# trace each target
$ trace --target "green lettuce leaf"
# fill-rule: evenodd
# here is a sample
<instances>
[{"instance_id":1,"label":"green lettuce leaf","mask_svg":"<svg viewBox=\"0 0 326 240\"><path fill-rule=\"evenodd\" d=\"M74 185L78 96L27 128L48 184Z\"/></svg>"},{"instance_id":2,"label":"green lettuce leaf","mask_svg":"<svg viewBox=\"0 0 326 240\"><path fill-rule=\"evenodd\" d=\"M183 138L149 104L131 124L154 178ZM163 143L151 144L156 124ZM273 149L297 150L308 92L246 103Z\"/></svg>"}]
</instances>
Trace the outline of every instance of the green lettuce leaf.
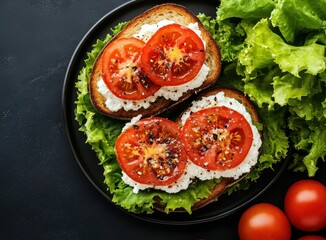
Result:
<instances>
[{"instance_id":1,"label":"green lettuce leaf","mask_svg":"<svg viewBox=\"0 0 326 240\"><path fill-rule=\"evenodd\" d=\"M235 59L239 51L243 49L244 45L245 33L246 35L244 28L248 27L246 22L242 23L244 24L239 23L235 23L228 20L223 21L218 24L216 19L201 13L196 16L200 19L204 26L210 33L219 46L220 47L221 57L223 61L231 62Z\"/></svg>"},{"instance_id":2,"label":"green lettuce leaf","mask_svg":"<svg viewBox=\"0 0 326 240\"><path fill-rule=\"evenodd\" d=\"M275 0L275 8L271 14L271 19L273 26L278 26L283 36L287 42L293 42L300 31L303 31L319 29L326 29L326 1L324 0L313 1L309 0Z\"/></svg>"},{"instance_id":3,"label":"green lettuce leaf","mask_svg":"<svg viewBox=\"0 0 326 240\"><path fill-rule=\"evenodd\" d=\"M295 149L301 151L301 155L297 154L296 153L295 158L293 163L289 166L296 171L308 171L309 176L313 177L318 169L317 165L318 161L325 161L326 151L326 121L306 121L302 118L295 116L289 117L289 128L292 130L291 135L291 139L293 140Z\"/></svg>"},{"instance_id":4,"label":"green lettuce leaf","mask_svg":"<svg viewBox=\"0 0 326 240\"><path fill-rule=\"evenodd\" d=\"M159 204L165 206L164 210L167 214L174 210L181 208L185 209L188 213L192 213L192 207L198 200L206 197L210 194L212 189L216 184L220 180L218 179L209 181L199 181L195 183L191 184L187 190L183 190L179 192L174 194L168 193L162 191L154 190L145 190L141 191L136 194L132 193L132 188L123 183L123 181L120 181L120 186L114 193L112 201L131 212L138 213L146 212L147 213L154 213L154 203L157 204L155 200L160 199Z\"/></svg>"},{"instance_id":5,"label":"green lettuce leaf","mask_svg":"<svg viewBox=\"0 0 326 240\"><path fill-rule=\"evenodd\" d=\"M221 20L222 21L229 18L239 18L249 20L258 21L259 19L268 17L274 8L274 4L273 0L250 0L252 1L244 0L233 0L231 1L221 1L220 5L217 12L217 20L220 25Z\"/></svg>"},{"instance_id":6,"label":"green lettuce leaf","mask_svg":"<svg viewBox=\"0 0 326 240\"><path fill-rule=\"evenodd\" d=\"M230 62L234 61L237 57L239 52L244 48L244 40L246 36L246 32L245 32L243 24L239 23L234 23L228 20L226 20L219 24L219 25L218 29L215 34L215 39L218 44L220 47L221 57L223 61Z\"/></svg>"},{"instance_id":7,"label":"green lettuce leaf","mask_svg":"<svg viewBox=\"0 0 326 240\"><path fill-rule=\"evenodd\" d=\"M245 66L245 74L249 75L254 74L257 70L266 68L277 64L283 72L288 72L297 77L301 77L298 75L302 71L315 75L324 71L325 71L326 64L324 55L325 53L325 46L317 44L313 44L306 46L291 46L284 42L282 38L271 30L267 19L261 19L248 34L246 41L247 47L242 50L239 54L239 61L241 65Z\"/></svg>"},{"instance_id":8,"label":"green lettuce leaf","mask_svg":"<svg viewBox=\"0 0 326 240\"><path fill-rule=\"evenodd\" d=\"M216 40L217 36L216 37L217 25L217 21L216 19L211 17L212 16L207 16L207 15L203 13L199 13L197 16L200 20L204 26L206 30L208 30L214 39Z\"/></svg>"},{"instance_id":9,"label":"green lettuce leaf","mask_svg":"<svg viewBox=\"0 0 326 240\"><path fill-rule=\"evenodd\" d=\"M312 96L304 97L300 100L295 101L295 100L290 102L290 110L292 114L309 121L309 120L318 121L323 121L325 118L325 111L326 109L324 104L326 99L325 92L321 92L323 93L317 94Z\"/></svg>"},{"instance_id":10,"label":"green lettuce leaf","mask_svg":"<svg viewBox=\"0 0 326 240\"><path fill-rule=\"evenodd\" d=\"M299 78L294 76L290 74L286 74L280 77L275 77L273 83L274 92L273 95L275 102L282 106L288 104L296 106L299 101L292 101L295 99L300 101L303 97L316 95L315 94L322 91L319 83L318 76L314 76L310 74L303 74ZM301 107L303 106L298 106Z\"/></svg>"},{"instance_id":11,"label":"green lettuce leaf","mask_svg":"<svg viewBox=\"0 0 326 240\"><path fill-rule=\"evenodd\" d=\"M269 111L265 108L261 108L258 110L261 117L264 128L263 131L265 135L261 155L260 162L263 162L269 166L267 167L272 167L273 162L269 161L270 157L274 159L274 163L275 162L279 161L287 156L289 145L289 141L288 137L286 133L287 123L286 121L288 113L286 108L277 107L273 111Z\"/></svg>"},{"instance_id":12,"label":"green lettuce leaf","mask_svg":"<svg viewBox=\"0 0 326 240\"><path fill-rule=\"evenodd\" d=\"M272 110L274 109L275 102L273 98L273 87L272 85L274 81L274 78L278 76L281 72L279 68L277 67L272 68L274 69L268 70L270 69L264 70L268 72L267 74L257 74L260 76L257 76L251 79L245 81L244 90L245 93L249 96L251 100L257 104L260 108L264 108L267 107L267 109Z\"/></svg>"}]
</instances>

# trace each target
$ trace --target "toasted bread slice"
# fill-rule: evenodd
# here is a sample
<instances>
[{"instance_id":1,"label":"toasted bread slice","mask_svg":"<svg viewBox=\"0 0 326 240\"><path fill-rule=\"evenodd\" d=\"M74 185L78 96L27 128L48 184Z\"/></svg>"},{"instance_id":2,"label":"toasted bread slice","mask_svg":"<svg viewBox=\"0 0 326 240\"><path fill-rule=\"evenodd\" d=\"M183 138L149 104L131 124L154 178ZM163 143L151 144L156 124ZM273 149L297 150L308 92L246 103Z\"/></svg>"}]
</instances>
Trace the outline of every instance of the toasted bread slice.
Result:
<instances>
[{"instance_id":1,"label":"toasted bread slice","mask_svg":"<svg viewBox=\"0 0 326 240\"><path fill-rule=\"evenodd\" d=\"M260 119L255 107L249 99L241 92L233 89L227 88L219 88L215 89L211 89L204 92L194 101L198 101L207 96L215 95L220 92L223 91L226 97L234 98L235 99L242 103L250 114L252 118L253 122L259 123ZM229 187L243 179L247 174L243 174L240 178L236 179L230 178L222 178L220 182L214 186L215 187L211 190L211 194L208 197L197 202L193 205L192 210L195 210L201 208L214 201ZM183 113L179 115L179 116L176 120L177 124L181 127L181 118L182 114L188 110L186 108ZM158 204L156 207L157 210L162 211L164 210L164 206ZM183 211L185 210L179 209L176 211ZM260 133L262 137L262 132L260 132Z\"/></svg>"},{"instance_id":2,"label":"toasted bread slice","mask_svg":"<svg viewBox=\"0 0 326 240\"><path fill-rule=\"evenodd\" d=\"M140 31L141 27L145 24L155 24L160 21L166 19L171 20L181 25L187 26L188 24L197 22L202 34L202 38L206 43L206 56L205 63L210 69L208 76L201 86L195 89L185 92L178 101L167 100L162 97L160 97L146 109L142 108L138 110L125 111L124 108L114 112L108 109L105 104L106 100L100 92L99 94L97 83L100 79L101 75L101 68L102 54L99 55L93 67L89 83L89 89L92 102L96 109L102 113L109 116L120 119L129 119L140 114L144 117L156 115L161 113L166 110L171 108L190 97L193 93L201 91L215 83L219 76L221 69L221 58L219 49L211 35L203 26L198 18L187 9L182 6L174 4L163 4L152 8L130 21L120 33L111 40L108 44L120 38L127 37L131 37Z\"/></svg>"}]
</instances>

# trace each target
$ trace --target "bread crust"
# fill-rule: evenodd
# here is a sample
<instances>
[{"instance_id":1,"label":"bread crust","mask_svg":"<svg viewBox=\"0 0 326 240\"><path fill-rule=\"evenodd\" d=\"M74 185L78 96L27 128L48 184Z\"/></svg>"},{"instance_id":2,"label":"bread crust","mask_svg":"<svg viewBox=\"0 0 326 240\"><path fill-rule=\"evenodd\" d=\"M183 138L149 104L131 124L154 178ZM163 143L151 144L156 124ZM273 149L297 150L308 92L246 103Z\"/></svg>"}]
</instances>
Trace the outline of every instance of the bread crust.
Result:
<instances>
[{"instance_id":1,"label":"bread crust","mask_svg":"<svg viewBox=\"0 0 326 240\"><path fill-rule=\"evenodd\" d=\"M237 90L229 88L216 88L214 89L209 89L200 94L200 96L194 101L198 101L205 97L213 95L223 91L226 97L234 98L240 101L245 107L250 114L254 122L261 123L260 118L252 102L241 92ZM240 178L236 179L230 178L222 178L220 182L215 185L211 191L211 194L206 198L200 200L193 205L192 210L195 210L203 207L212 202L216 201L219 196L225 192L225 190L238 182L244 178L248 174L243 174ZM176 120L177 124L181 127L181 118L182 114L188 110L186 108L179 116ZM164 206L160 205L156 205L155 208L159 211L164 211ZM179 212L184 212L184 209L178 209ZM261 137L263 132L260 132Z\"/></svg>"},{"instance_id":2,"label":"bread crust","mask_svg":"<svg viewBox=\"0 0 326 240\"><path fill-rule=\"evenodd\" d=\"M206 42L206 56L205 63L210 69L209 73L202 85L195 89L185 92L178 101L167 100L162 97L157 98L155 102L151 103L150 107L146 109L142 108L138 110L132 110L126 111L123 109L113 112L106 108L105 103L106 100L102 94L98 92L97 82L100 80L101 74L102 51L97 58L95 62L90 76L89 85L89 89L91 101L95 108L100 112L111 117L121 119L127 120L140 114L144 117L147 117L157 115L171 108L189 98L193 93L202 91L216 82L221 72L221 58L219 49L215 41L210 34L204 27L198 18L186 8L180 5L168 3L169 4L162 4L154 7L146 11L129 22L122 31L111 40L108 44L113 42L120 38L127 37L131 37L140 31L141 27L145 24L155 24L161 20L167 19L183 25L187 25L191 23L197 22L202 35L203 40Z\"/></svg>"}]
</instances>

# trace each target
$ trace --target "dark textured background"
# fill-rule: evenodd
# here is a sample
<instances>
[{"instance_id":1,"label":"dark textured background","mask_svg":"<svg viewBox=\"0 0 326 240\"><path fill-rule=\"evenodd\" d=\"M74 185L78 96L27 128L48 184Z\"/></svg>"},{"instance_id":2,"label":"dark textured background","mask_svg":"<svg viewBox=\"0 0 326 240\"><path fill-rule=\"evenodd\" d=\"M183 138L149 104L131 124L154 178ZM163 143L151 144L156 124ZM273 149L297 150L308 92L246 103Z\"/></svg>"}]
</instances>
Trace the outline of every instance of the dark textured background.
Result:
<instances>
[{"instance_id":1,"label":"dark textured background","mask_svg":"<svg viewBox=\"0 0 326 240\"><path fill-rule=\"evenodd\" d=\"M126 2L125 0L102 0L96 1L78 0L1 0L0 5L0 85L0 230L0 239L167 239L237 239L237 224L243 209L228 217L213 222L191 226L170 226L153 224L136 219L121 211L109 203L89 182L80 169L74 158L66 136L61 103L62 89L66 70L71 57L79 42L88 30L104 15L118 6ZM305 174L286 172L270 189L252 203L267 202L283 207L282 199L288 187L296 180L306 178ZM319 170L316 179L326 184L326 164ZM293 239L304 234L293 229Z\"/></svg>"}]
</instances>

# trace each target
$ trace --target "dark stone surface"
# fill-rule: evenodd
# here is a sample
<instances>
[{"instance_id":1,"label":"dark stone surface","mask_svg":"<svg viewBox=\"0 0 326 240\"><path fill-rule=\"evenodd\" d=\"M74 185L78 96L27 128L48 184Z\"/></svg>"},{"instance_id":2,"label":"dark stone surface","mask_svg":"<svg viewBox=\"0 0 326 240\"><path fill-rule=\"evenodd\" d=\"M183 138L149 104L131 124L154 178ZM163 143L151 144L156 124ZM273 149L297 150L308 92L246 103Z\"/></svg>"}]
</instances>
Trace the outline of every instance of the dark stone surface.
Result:
<instances>
[{"instance_id":1,"label":"dark stone surface","mask_svg":"<svg viewBox=\"0 0 326 240\"><path fill-rule=\"evenodd\" d=\"M61 98L65 73L72 54L79 42L92 25L104 15L116 7L126 2L125 0L100 0L96 1L84 0L30 0L26 1L10 0L2 0L0 4L0 76L1 80L0 99L0 239L179 239L237 239L237 224L243 209L228 217L208 223L191 226L170 226L153 224L136 219L121 211L109 203L89 182L80 169L74 158L67 139L62 113ZM283 207L282 200L288 187L298 179L306 178L305 174L293 173L288 171L272 187L254 202L268 202ZM326 167L322 166L314 178L326 184ZM294 229L293 238L304 235Z\"/></svg>"}]
</instances>

